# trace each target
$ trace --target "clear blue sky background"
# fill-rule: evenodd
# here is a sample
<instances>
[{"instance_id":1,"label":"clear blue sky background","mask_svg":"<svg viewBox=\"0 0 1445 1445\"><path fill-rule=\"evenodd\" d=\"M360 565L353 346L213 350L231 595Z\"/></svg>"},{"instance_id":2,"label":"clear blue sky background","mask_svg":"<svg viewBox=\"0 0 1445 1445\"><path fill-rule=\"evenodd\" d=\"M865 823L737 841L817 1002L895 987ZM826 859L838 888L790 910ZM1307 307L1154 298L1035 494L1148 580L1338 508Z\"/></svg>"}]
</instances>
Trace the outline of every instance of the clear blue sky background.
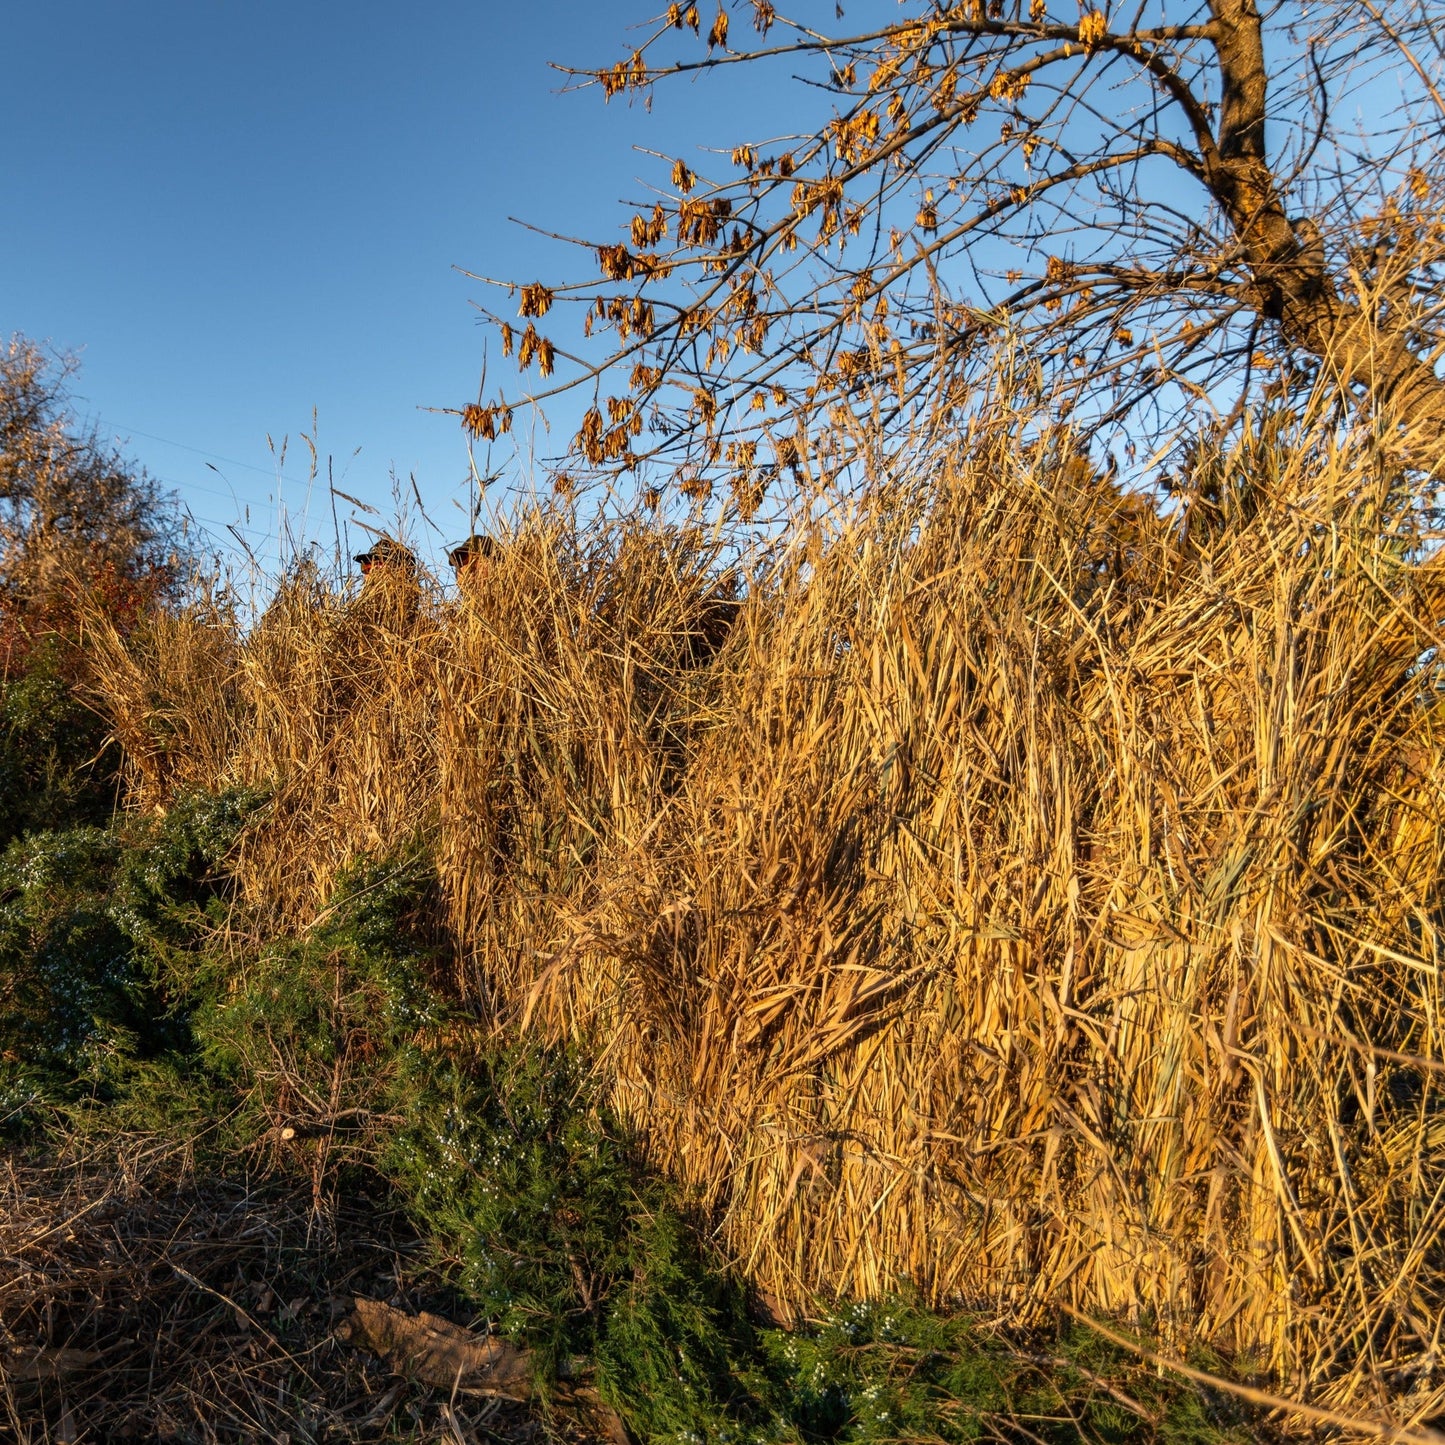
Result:
<instances>
[{"instance_id":1,"label":"clear blue sky background","mask_svg":"<svg viewBox=\"0 0 1445 1445\"><path fill-rule=\"evenodd\" d=\"M7 8L3 78L9 139L0 154L0 335L18 331L81 356L76 403L155 476L173 485L213 533L238 520L263 559L275 558L277 472L266 438L293 437L280 490L286 510L299 519L306 508L305 451L295 441L317 411L321 452L334 457L337 485L394 515L389 474L414 475L427 508L447 538L465 534L468 463L457 419L420 410L475 399L486 334L471 304L484 290L453 267L526 280L555 273L565 254L508 222L508 216L603 239L628 216L616 202L642 193L634 178L661 175L634 143L682 153L697 142L734 143L738 124L710 114L719 86L671 86L656 97L653 114L589 93L557 94L564 81L547 63L609 64L630 49L629 27L651 12L632 0L535 4L445 0L406 6L374 0L46 0ZM331 539L330 500L323 485L310 501L309 534ZM558 441L575 431L576 413L560 407L552 416Z\"/></svg>"},{"instance_id":2,"label":"clear blue sky background","mask_svg":"<svg viewBox=\"0 0 1445 1445\"><path fill-rule=\"evenodd\" d=\"M592 67L626 57L639 22L662 0L556 0L543 4L440 0L410 6L358 0L34 0L8 7L0 66L8 131L0 156L0 337L16 330L81 357L76 403L157 478L176 487L193 513L223 544L233 523L269 567L277 558L278 493L295 531L329 544L334 531L324 461L334 458L336 485L394 518L391 475L413 477L437 532L413 518L411 535L432 555L467 531L468 460L457 419L425 411L475 399L486 338L472 305L486 290L455 267L523 281L593 273L594 263L509 222L509 216L590 239L615 239L648 180L664 184L668 166L633 149L639 145L697 159L696 146L765 140L818 113L819 93L786 83L791 64L661 87L651 112L589 92L566 94L549 60ZM580 406L556 404L538 452L556 454L575 430ZM305 432L316 409L324 480L307 501ZM849 0L849 21L896 12L889 0ZM267 437L292 439L280 488ZM800 14L833 24L833 0L807 0ZM506 447L495 460L510 464L493 497L524 479Z\"/></svg>"}]
</instances>

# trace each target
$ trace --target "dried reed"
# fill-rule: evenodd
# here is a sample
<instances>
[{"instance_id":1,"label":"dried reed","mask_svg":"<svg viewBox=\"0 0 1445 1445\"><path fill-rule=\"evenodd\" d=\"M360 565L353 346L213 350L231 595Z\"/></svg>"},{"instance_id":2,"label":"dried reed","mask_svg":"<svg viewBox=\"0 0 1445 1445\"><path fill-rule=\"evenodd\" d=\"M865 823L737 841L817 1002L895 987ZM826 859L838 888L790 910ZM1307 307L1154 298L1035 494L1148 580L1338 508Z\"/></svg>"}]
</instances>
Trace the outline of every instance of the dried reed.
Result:
<instances>
[{"instance_id":1,"label":"dried reed","mask_svg":"<svg viewBox=\"0 0 1445 1445\"><path fill-rule=\"evenodd\" d=\"M1194 468L1190 506L1165 521L1002 411L994 423L894 459L845 500L804 493L775 547L742 557L722 583L717 538L645 518L577 526L563 510L520 514L479 595L346 598L306 572L288 577L256 629L221 645L197 622L165 622L154 643L110 641L97 679L137 768L166 785L240 780L275 790L237 865L246 891L278 927L309 922L341 863L421 830L435 841L461 993L490 1028L585 1040L659 1163L696 1191L747 1271L781 1305L802 1309L820 1293L876 1294L908 1276L927 1292L1025 1322L1058 1305L1151 1324L1176 1354L1196 1339L1255 1359L1300 1398L1417 1421L1445 1405L1439 1338L1445 1319L1445 1043L1441 1031L1443 714L1427 658L1445 611L1445 574L1422 558L1416 500L1361 441L1307 423L1251 434Z\"/></svg>"}]
</instances>

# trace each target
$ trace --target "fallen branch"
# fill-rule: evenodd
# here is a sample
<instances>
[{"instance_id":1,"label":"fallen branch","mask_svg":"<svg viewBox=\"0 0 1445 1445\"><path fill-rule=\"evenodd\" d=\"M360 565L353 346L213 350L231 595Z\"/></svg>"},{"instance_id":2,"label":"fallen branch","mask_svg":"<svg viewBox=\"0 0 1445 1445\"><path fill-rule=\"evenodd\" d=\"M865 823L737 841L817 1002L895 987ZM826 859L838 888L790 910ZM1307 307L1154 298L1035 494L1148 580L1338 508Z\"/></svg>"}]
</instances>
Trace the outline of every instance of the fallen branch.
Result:
<instances>
[{"instance_id":1,"label":"fallen branch","mask_svg":"<svg viewBox=\"0 0 1445 1445\"><path fill-rule=\"evenodd\" d=\"M411 1315L375 1300L355 1297L353 1314L338 1327L337 1336L343 1341L368 1350L386 1360L393 1370L408 1379L451 1392L529 1402L535 1395L534 1353L492 1335L479 1335L427 1311ZM580 1407L600 1428L612 1445L632 1445L622 1418L603 1401L591 1385L566 1383L559 1385L555 1397L563 1403Z\"/></svg>"},{"instance_id":2,"label":"fallen branch","mask_svg":"<svg viewBox=\"0 0 1445 1445\"><path fill-rule=\"evenodd\" d=\"M426 1311L412 1316L378 1301L356 1297L353 1314L338 1327L338 1337L384 1358L397 1373L424 1384L468 1394L494 1396L526 1403L533 1395L533 1368L531 1354L495 1336L475 1336L471 1331Z\"/></svg>"}]
</instances>

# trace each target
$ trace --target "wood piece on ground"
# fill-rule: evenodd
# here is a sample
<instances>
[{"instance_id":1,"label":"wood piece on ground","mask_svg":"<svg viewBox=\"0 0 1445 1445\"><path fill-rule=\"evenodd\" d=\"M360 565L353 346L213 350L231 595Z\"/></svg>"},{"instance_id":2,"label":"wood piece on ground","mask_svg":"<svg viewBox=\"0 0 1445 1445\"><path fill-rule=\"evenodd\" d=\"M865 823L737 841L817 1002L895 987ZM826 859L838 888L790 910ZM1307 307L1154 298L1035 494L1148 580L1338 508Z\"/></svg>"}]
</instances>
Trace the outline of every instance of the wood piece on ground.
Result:
<instances>
[{"instance_id":1,"label":"wood piece on ground","mask_svg":"<svg viewBox=\"0 0 1445 1445\"><path fill-rule=\"evenodd\" d=\"M419 1382L452 1392L526 1402L533 1397L533 1353L490 1335L481 1336L438 1316L423 1311L413 1316L377 1300L355 1297L353 1313L337 1328L340 1339L383 1357L397 1373ZM555 1402L578 1412L609 1445L634 1445L621 1416L602 1400L596 1389L588 1383L559 1382Z\"/></svg>"},{"instance_id":2,"label":"wood piece on ground","mask_svg":"<svg viewBox=\"0 0 1445 1445\"><path fill-rule=\"evenodd\" d=\"M396 1372L425 1384L469 1394L498 1396L522 1403L533 1396L531 1351L522 1350L495 1336L481 1336L427 1311L413 1316L375 1300L358 1297L353 1300L354 1312L339 1331L343 1338L386 1359Z\"/></svg>"}]
</instances>

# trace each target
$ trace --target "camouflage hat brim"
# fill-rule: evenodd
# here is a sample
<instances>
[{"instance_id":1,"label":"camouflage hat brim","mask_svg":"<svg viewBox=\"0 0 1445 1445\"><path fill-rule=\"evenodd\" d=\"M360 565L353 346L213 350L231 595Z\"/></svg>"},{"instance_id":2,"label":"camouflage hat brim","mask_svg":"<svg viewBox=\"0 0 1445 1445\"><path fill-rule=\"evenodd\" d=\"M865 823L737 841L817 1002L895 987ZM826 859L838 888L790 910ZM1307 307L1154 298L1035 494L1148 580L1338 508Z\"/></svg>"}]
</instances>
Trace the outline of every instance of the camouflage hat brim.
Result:
<instances>
[{"instance_id":1,"label":"camouflage hat brim","mask_svg":"<svg viewBox=\"0 0 1445 1445\"><path fill-rule=\"evenodd\" d=\"M447 556L449 564L454 568L459 568L470 561L489 559L493 554L495 545L491 537L480 535L475 535L448 551Z\"/></svg>"},{"instance_id":2,"label":"camouflage hat brim","mask_svg":"<svg viewBox=\"0 0 1445 1445\"><path fill-rule=\"evenodd\" d=\"M398 566L410 569L416 568L416 559L409 549L394 543L379 543L363 553L353 555L353 561L363 565L381 564Z\"/></svg>"}]
</instances>

